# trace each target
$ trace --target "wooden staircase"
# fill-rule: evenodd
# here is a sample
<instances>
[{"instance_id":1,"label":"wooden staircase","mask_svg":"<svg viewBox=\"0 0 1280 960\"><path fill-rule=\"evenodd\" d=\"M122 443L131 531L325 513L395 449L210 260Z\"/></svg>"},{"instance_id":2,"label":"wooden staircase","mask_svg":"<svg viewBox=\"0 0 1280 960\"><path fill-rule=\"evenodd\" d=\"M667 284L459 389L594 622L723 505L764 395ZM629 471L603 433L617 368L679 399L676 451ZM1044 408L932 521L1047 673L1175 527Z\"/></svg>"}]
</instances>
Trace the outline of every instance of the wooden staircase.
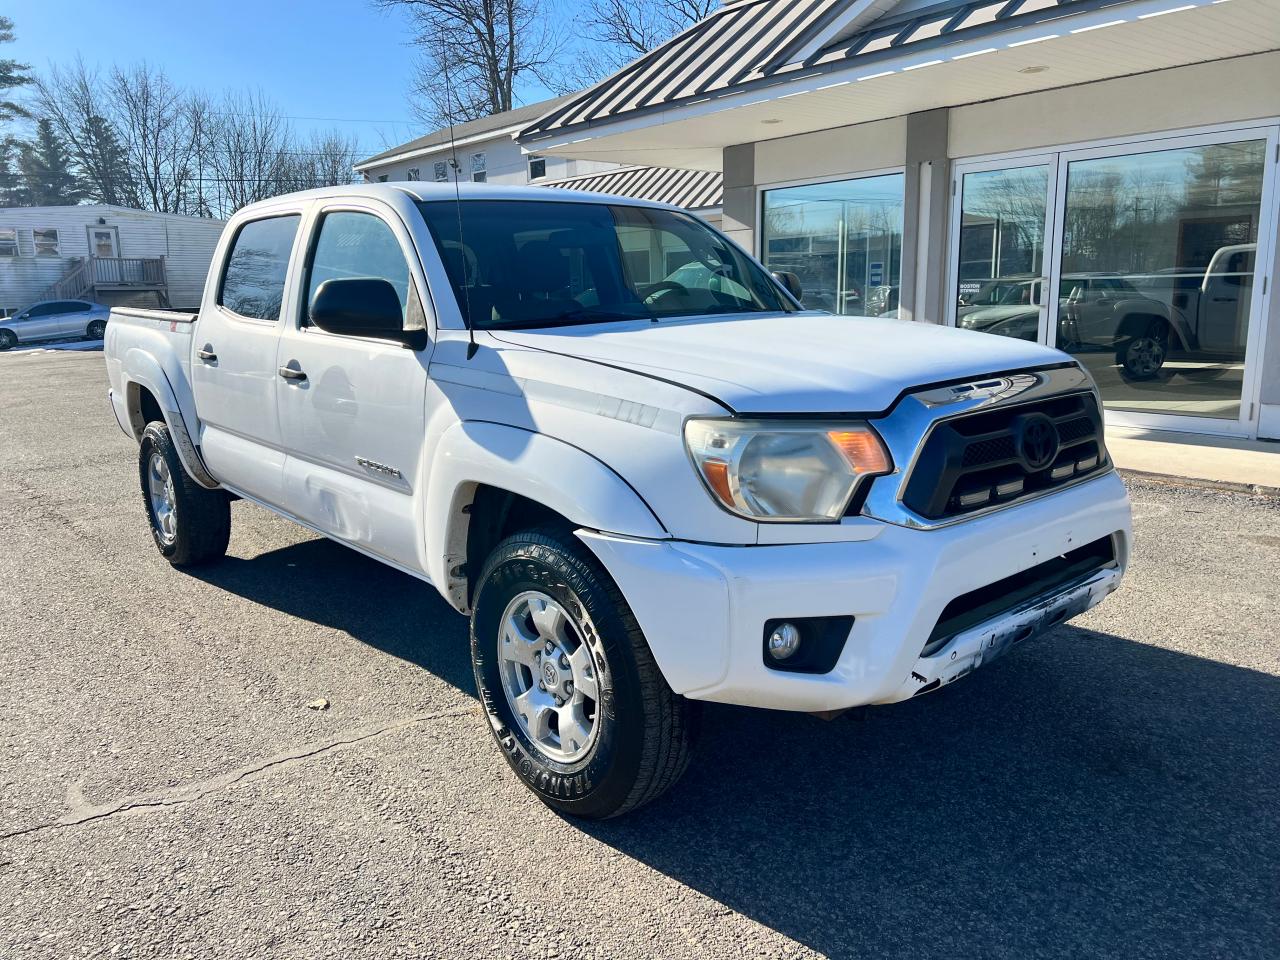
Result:
<instances>
[{"instance_id":1,"label":"wooden staircase","mask_svg":"<svg viewBox=\"0 0 1280 960\"><path fill-rule=\"evenodd\" d=\"M169 307L166 264L164 258L108 257L90 256L71 260L64 275L44 290L38 301L76 299L98 301L106 294L154 293L159 307Z\"/></svg>"}]
</instances>

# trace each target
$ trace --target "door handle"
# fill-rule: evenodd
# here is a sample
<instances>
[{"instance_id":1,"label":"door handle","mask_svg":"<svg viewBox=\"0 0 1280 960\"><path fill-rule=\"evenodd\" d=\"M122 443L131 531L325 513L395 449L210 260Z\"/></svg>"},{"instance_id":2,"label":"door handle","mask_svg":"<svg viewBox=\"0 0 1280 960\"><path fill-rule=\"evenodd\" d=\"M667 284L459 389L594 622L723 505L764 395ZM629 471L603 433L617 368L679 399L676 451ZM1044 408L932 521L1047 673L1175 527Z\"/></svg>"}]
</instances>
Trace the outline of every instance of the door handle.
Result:
<instances>
[{"instance_id":1,"label":"door handle","mask_svg":"<svg viewBox=\"0 0 1280 960\"><path fill-rule=\"evenodd\" d=\"M217 362L217 354L207 349L201 349L197 351L197 357L202 361L209 363Z\"/></svg>"},{"instance_id":2,"label":"door handle","mask_svg":"<svg viewBox=\"0 0 1280 960\"><path fill-rule=\"evenodd\" d=\"M286 366L282 366L278 368L278 375L285 379L296 382L307 381L307 375L302 370Z\"/></svg>"}]
</instances>

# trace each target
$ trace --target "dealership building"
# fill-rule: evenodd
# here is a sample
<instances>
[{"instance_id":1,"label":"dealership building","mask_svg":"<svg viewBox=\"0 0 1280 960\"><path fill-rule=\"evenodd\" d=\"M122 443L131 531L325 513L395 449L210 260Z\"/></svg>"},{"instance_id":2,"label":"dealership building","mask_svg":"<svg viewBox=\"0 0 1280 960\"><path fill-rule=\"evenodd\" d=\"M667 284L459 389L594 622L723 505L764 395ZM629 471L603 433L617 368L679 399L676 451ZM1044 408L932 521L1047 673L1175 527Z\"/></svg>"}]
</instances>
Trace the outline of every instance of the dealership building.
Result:
<instances>
[{"instance_id":1,"label":"dealership building","mask_svg":"<svg viewBox=\"0 0 1280 960\"><path fill-rule=\"evenodd\" d=\"M772 268L797 274L808 305L852 316L885 314L1046 342L1072 353L1095 375L1113 425L1280 440L1280 310L1273 290L1278 258L1277 174L1280 157L1280 2L1271 0L737 0L596 86L560 101L516 134L525 153L615 164L651 164L723 174L723 228Z\"/></svg>"}]
</instances>

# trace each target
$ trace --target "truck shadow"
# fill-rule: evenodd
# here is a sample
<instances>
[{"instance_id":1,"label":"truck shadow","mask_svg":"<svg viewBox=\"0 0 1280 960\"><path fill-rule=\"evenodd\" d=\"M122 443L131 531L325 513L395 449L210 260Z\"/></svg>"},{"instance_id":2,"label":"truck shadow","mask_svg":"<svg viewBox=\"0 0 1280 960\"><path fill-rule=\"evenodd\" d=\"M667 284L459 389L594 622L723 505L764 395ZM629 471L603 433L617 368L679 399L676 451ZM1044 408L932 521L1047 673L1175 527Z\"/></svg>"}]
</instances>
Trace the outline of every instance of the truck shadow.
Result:
<instances>
[{"instance_id":1,"label":"truck shadow","mask_svg":"<svg viewBox=\"0 0 1280 960\"><path fill-rule=\"evenodd\" d=\"M1280 940L1280 756L1280 682L1268 675L1067 625L935 695L827 723L807 716L707 704L701 741L688 774L664 799L621 820L572 826L720 903L827 956L1266 956ZM322 538L245 559L232 558L198 573L208 582L305 620L344 630L357 640L419 666L474 697L465 623L428 586Z\"/></svg>"},{"instance_id":2,"label":"truck shadow","mask_svg":"<svg viewBox=\"0 0 1280 960\"><path fill-rule=\"evenodd\" d=\"M1270 956L1280 940L1280 759L1280 683L1268 675L1067 626L937 694L828 723L804 716L711 706L695 761L679 787L654 805L622 820L579 826L587 833L724 905L827 956Z\"/></svg>"},{"instance_id":3,"label":"truck shadow","mask_svg":"<svg viewBox=\"0 0 1280 960\"><path fill-rule=\"evenodd\" d=\"M452 610L431 586L325 538L315 538L244 559L229 555L215 565L192 569L188 572L205 582L302 620L345 631L357 641L427 670L469 696L476 696L469 651L468 620Z\"/></svg>"}]
</instances>

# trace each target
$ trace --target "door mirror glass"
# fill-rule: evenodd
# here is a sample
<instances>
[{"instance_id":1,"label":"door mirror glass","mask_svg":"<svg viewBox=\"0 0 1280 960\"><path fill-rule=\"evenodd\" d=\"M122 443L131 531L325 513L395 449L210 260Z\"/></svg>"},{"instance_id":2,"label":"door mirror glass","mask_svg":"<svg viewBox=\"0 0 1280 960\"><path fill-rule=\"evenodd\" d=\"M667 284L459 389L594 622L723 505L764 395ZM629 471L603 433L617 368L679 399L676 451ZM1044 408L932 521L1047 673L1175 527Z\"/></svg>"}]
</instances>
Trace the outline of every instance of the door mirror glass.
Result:
<instances>
[{"instance_id":1,"label":"door mirror glass","mask_svg":"<svg viewBox=\"0 0 1280 960\"><path fill-rule=\"evenodd\" d=\"M794 273L786 271L773 271L774 278L798 301L803 300L803 289L798 276Z\"/></svg>"},{"instance_id":2,"label":"door mirror glass","mask_svg":"<svg viewBox=\"0 0 1280 960\"><path fill-rule=\"evenodd\" d=\"M310 305L309 318L314 325L327 332L344 335L386 339L408 344L408 337L424 331L404 331L403 326L403 310L396 289L389 281L379 278L345 278L324 280L316 290Z\"/></svg>"}]
</instances>

